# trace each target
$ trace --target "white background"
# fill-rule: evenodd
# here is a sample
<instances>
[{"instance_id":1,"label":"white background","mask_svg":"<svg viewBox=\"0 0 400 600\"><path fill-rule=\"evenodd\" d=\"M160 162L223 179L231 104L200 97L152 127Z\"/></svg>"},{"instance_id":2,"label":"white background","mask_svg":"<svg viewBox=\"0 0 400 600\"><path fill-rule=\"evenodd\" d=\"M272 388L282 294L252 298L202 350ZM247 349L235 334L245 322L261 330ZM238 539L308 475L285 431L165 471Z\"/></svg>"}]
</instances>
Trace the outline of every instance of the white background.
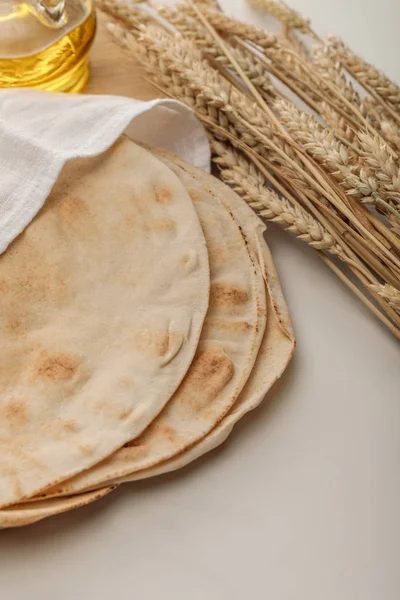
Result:
<instances>
[{"instance_id":1,"label":"white background","mask_svg":"<svg viewBox=\"0 0 400 600\"><path fill-rule=\"evenodd\" d=\"M268 237L291 311L298 340L296 355L288 371L263 406L237 426L229 441L220 449L177 474L125 487L93 506L23 529L0 532L0 595L3 600L65 600L90 598L124 600L240 600L244 599L299 600L398 600L400 596L400 406L399 345L308 248L274 227L269 227ZM400 5L398 0L291 0L291 5L313 19L314 28L322 35L333 31L358 51L400 83L399 40ZM224 1L226 11L260 23L243 1Z\"/></svg>"}]
</instances>

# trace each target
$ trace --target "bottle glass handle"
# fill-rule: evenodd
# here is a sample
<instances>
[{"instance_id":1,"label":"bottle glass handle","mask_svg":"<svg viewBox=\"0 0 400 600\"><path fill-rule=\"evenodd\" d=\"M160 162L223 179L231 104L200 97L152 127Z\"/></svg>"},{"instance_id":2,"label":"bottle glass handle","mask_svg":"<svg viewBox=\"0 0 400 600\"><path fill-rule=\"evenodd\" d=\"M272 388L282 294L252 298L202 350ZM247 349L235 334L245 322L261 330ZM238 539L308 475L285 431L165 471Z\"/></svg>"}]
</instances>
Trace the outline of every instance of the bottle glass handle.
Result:
<instances>
[{"instance_id":1,"label":"bottle glass handle","mask_svg":"<svg viewBox=\"0 0 400 600\"><path fill-rule=\"evenodd\" d=\"M66 25L68 21L68 19L65 8L66 0L31 0L30 4L34 13L41 22L48 27L53 28L60 28Z\"/></svg>"}]
</instances>

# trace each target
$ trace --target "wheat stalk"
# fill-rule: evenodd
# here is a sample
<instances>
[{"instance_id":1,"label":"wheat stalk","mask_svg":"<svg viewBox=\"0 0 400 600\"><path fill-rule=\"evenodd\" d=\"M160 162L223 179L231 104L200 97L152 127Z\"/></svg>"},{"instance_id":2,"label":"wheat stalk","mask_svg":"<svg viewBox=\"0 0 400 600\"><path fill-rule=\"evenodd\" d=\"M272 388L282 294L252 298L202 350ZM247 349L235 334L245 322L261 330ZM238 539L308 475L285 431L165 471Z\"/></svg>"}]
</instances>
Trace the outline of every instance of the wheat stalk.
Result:
<instances>
[{"instance_id":1,"label":"wheat stalk","mask_svg":"<svg viewBox=\"0 0 400 600\"><path fill-rule=\"evenodd\" d=\"M372 284L369 286L371 291L376 293L380 297L384 299L396 312L400 314L400 291L392 286L387 284L381 285L383 284L375 285Z\"/></svg>"},{"instance_id":2,"label":"wheat stalk","mask_svg":"<svg viewBox=\"0 0 400 600\"><path fill-rule=\"evenodd\" d=\"M319 105L319 112L328 127L334 131L337 139L348 141L352 146L358 150L358 139L356 136L356 130L349 126L347 121L333 109L330 105L325 102L321 102Z\"/></svg>"},{"instance_id":3,"label":"wheat stalk","mask_svg":"<svg viewBox=\"0 0 400 600\"><path fill-rule=\"evenodd\" d=\"M255 7L263 10L275 18L288 27L306 33L313 35L309 22L301 16L298 12L290 8L284 1L270 0L250 0L250 4Z\"/></svg>"},{"instance_id":4,"label":"wheat stalk","mask_svg":"<svg viewBox=\"0 0 400 600\"><path fill-rule=\"evenodd\" d=\"M391 119L389 114L372 98L361 98L359 93L355 90L351 82L347 79L343 68L335 52L331 46L321 45L314 45L312 50L313 54L313 64L323 78L331 80L342 93L344 97L355 106L357 106L360 112L366 120L380 135L380 143L385 140L391 145L391 149L396 149L400 148L400 138L398 126ZM343 106L343 108L349 116L351 116L347 107Z\"/></svg>"},{"instance_id":5,"label":"wheat stalk","mask_svg":"<svg viewBox=\"0 0 400 600\"><path fill-rule=\"evenodd\" d=\"M292 169L291 176L305 185L311 181L303 171L301 160L297 156L292 147L279 137L273 127L267 122L263 111L243 94L234 88L214 69L205 61L200 51L188 40L175 37L171 43L171 37L157 28L148 27L141 37L140 42L157 51L160 55L164 63L168 61L171 69L180 73L190 87L197 92L196 98L204 103L208 102L225 114L231 129L235 129L237 137L252 147L257 146L263 155L267 151L259 147L267 144L268 156L275 164L284 165L288 169Z\"/></svg>"},{"instance_id":6,"label":"wheat stalk","mask_svg":"<svg viewBox=\"0 0 400 600\"><path fill-rule=\"evenodd\" d=\"M400 134L399 123L397 123L386 109L384 105L380 104L375 98L370 97L363 98L361 107L363 114L372 126L374 130L378 132L382 140L388 143L392 151L397 154L400 149Z\"/></svg>"},{"instance_id":7,"label":"wheat stalk","mask_svg":"<svg viewBox=\"0 0 400 600\"><path fill-rule=\"evenodd\" d=\"M267 33L262 29L248 24L243 23L220 12L205 7L202 11L210 23L218 32L232 36L238 36L251 42L255 45L265 50L272 48L277 45L277 40L275 36ZM184 3L177 6L177 10L188 12L193 15L193 8L189 5Z\"/></svg>"},{"instance_id":8,"label":"wheat stalk","mask_svg":"<svg viewBox=\"0 0 400 600\"><path fill-rule=\"evenodd\" d=\"M216 45L212 37L206 29L199 24L198 20L196 20L188 10L180 10L180 4L174 6L162 5L157 6L157 13L165 19L187 38L191 40L202 50L206 53L214 57L218 57L222 54Z\"/></svg>"},{"instance_id":9,"label":"wheat stalk","mask_svg":"<svg viewBox=\"0 0 400 600\"><path fill-rule=\"evenodd\" d=\"M335 177L346 189L348 194L357 197L364 203L378 206L387 213L397 214L395 210L387 203L381 192L382 185L386 184L390 189L394 184L398 187L397 173L389 183L380 181L385 177L381 173L379 178L371 171L361 167L357 163L352 163L351 151L335 138L334 131L323 127L316 121L314 117L299 110L295 105L279 98L275 103L275 107L280 115L283 122L296 139L300 141L310 154L321 164L327 167L329 173ZM387 170L391 169L392 163L386 162ZM374 164L373 154L369 156L369 161Z\"/></svg>"},{"instance_id":10,"label":"wheat stalk","mask_svg":"<svg viewBox=\"0 0 400 600\"><path fill-rule=\"evenodd\" d=\"M354 77L368 89L373 91L400 116L400 88L383 73L376 68L365 61L351 50L339 39L331 35L329 39L329 44L340 60Z\"/></svg>"},{"instance_id":11,"label":"wheat stalk","mask_svg":"<svg viewBox=\"0 0 400 600\"><path fill-rule=\"evenodd\" d=\"M332 82L342 93L344 97L351 103L359 107L362 112L363 109L359 93L354 88L350 81L348 81L342 68L340 62L338 62L335 54L329 46L321 45L314 45L312 48L313 64L314 68L320 73L321 77ZM347 109L344 105L344 110L348 110Z\"/></svg>"},{"instance_id":12,"label":"wheat stalk","mask_svg":"<svg viewBox=\"0 0 400 600\"><path fill-rule=\"evenodd\" d=\"M194 18L186 11L178 10L175 8L162 5L157 10L160 15L167 20L188 39L192 40L199 49L216 59L219 64L227 67L231 67L230 62L222 52L206 28L200 25L198 20ZM276 88L273 85L267 72L261 63L257 61L253 54L247 50L235 47L231 49L236 60L247 76L267 97L275 98L277 94Z\"/></svg>"},{"instance_id":13,"label":"wheat stalk","mask_svg":"<svg viewBox=\"0 0 400 600\"><path fill-rule=\"evenodd\" d=\"M260 216L279 223L317 250L323 260L395 335L399 336L400 317L393 304L393 298L378 293L379 287L391 284L392 291L397 289L398 273L396 256L384 246L374 234L367 234L355 205L350 203L351 211L346 208L344 190L340 191L330 175L333 159L339 164L343 178L357 176L359 185L363 185L360 157L378 184L380 193L395 194L393 164L387 165L387 155L394 152L380 142L378 157L375 148L366 150L368 141L359 135L370 131L354 124L346 111L350 96L342 87L336 96L342 107L332 119L342 119L343 144L334 137L337 132L314 121L309 142L319 143L321 154L319 159L315 150L306 161L299 149L297 134L286 130L284 135L257 94L262 88L266 65L253 57L251 67L242 60L249 48L223 44L204 23L192 18L197 13L192 5L185 8L178 28L182 35L177 36L154 27L142 27L138 32L137 21L130 25L126 8L113 13L124 27L114 24L114 33L120 44L138 57L150 74L151 79L162 90L191 106L212 134L214 158L221 170L221 177L236 189ZM277 42L265 44L266 34L257 30L257 36L245 26L241 31L236 21L234 34L229 30L230 24L223 18L225 29L220 31L230 41L236 41L235 35L242 35L260 48L261 34L265 45L264 50L278 63L274 56L280 52ZM339 256L367 288L386 314L388 319L355 287L335 264L328 260L324 252ZM399 245L398 221L390 214L391 234ZM324 206L321 200L332 202L344 215L334 213L331 206ZM368 163L368 159L385 161L384 169ZM358 106L369 119L369 108L361 102ZM266 177L281 194L266 188ZM315 169L319 163L328 172L323 176ZM389 173L393 176L389 182L377 173ZM222 71L215 70L210 64L219 64ZM104 0L111 15L110 0ZM226 78L238 79L233 86ZM379 227L388 232L383 223L378 220ZM257 103L248 98L247 93L251 93ZM337 108L329 103L331 114ZM351 180L345 186L351 193ZM217 23L216 11L209 11L213 16ZM304 77L304 73L299 68L298 77ZM246 86L249 91L242 92L240 86ZM309 128L311 123L300 114ZM351 131L358 135L350 140ZM332 163L328 168L327 155ZM130 27L132 36L124 28ZM375 142L380 138L370 135ZM299 130L306 129L304 122ZM273 177L265 168L272 170ZM167 19L172 22L176 16Z\"/></svg>"},{"instance_id":14,"label":"wheat stalk","mask_svg":"<svg viewBox=\"0 0 400 600\"><path fill-rule=\"evenodd\" d=\"M96 4L105 14L114 16L112 17L123 21L126 26L130 28L140 29L141 25L150 21L150 16L131 2L127 0L96 0Z\"/></svg>"},{"instance_id":15,"label":"wheat stalk","mask_svg":"<svg viewBox=\"0 0 400 600\"><path fill-rule=\"evenodd\" d=\"M213 90L209 90L208 82L204 79L204 88L200 84L202 75L198 68L191 67L191 71L197 71L197 87L200 95L204 95L210 101L218 104L219 108L225 112L230 120L236 124L240 124L240 130L253 133L260 143L265 144L277 163L282 165L285 170L292 169L296 172L299 178L310 185L325 196L347 216L354 225L371 240L389 261L400 265L400 261L393 257L368 223L357 220L340 197L328 191L323 179L309 161L305 161L301 154L283 139L278 138L273 126L265 124L265 114L245 96L232 89L230 93L231 99L226 95L224 99L219 92L218 86L223 80L218 80L218 74L209 72L209 78L214 80ZM223 50L223 45L207 20L197 8L191 4L190 8L195 10L198 15L213 35ZM186 58L186 66L195 57L191 57L189 45L183 52ZM175 55L174 59L182 62L182 56L176 55L175 45L179 47L179 43L176 39L172 51ZM311 171L311 177L303 168L303 161ZM245 76L236 62L235 66L241 76ZM202 64L204 74L207 68L204 60ZM233 61L233 56L224 50L227 56ZM197 59L197 66L202 62ZM251 83L246 79L246 84ZM164 51L168 52L167 46ZM313 177L317 178L317 182Z\"/></svg>"},{"instance_id":16,"label":"wheat stalk","mask_svg":"<svg viewBox=\"0 0 400 600\"><path fill-rule=\"evenodd\" d=\"M331 235L323 228L319 222L303 209L298 206L294 206L287 200L266 186L265 178L249 159L239 152L235 150L228 144L214 140L211 144L212 150L215 156L213 160L219 167L222 179L233 187L249 204L258 214L264 218L281 224L311 246L319 250L326 250L335 255L343 254L340 247L333 239Z\"/></svg>"},{"instance_id":17,"label":"wheat stalk","mask_svg":"<svg viewBox=\"0 0 400 600\"><path fill-rule=\"evenodd\" d=\"M324 99L330 102L339 112L343 112L339 103L344 103L348 111L347 117L357 126L357 122L354 122L354 118L358 118L365 124L369 125L359 109L350 102L331 81L320 76L317 71L310 69L310 63L287 47L280 45L276 37L270 36L266 38L267 34L257 28L243 24L235 19L226 16L221 13L204 8L203 15L212 27L222 35L239 40L243 43L249 42L253 45L248 48L256 54L255 46L262 50L267 58L272 61L272 65L265 63L269 68L273 67L271 72L279 78L279 71L283 71L286 79L292 89L307 101L306 96L311 98L310 106ZM185 9L184 3L181 10L193 10L192 3ZM325 86L329 91L328 97L324 88ZM333 100L327 100L333 94ZM255 54L260 61L261 56Z\"/></svg>"},{"instance_id":18,"label":"wheat stalk","mask_svg":"<svg viewBox=\"0 0 400 600\"><path fill-rule=\"evenodd\" d=\"M371 171L379 182L386 196L387 200L391 201L396 205L400 207L400 168L393 154L389 149L387 145L383 144L379 138L373 137L360 131L359 136L363 151L363 158Z\"/></svg>"},{"instance_id":19,"label":"wheat stalk","mask_svg":"<svg viewBox=\"0 0 400 600\"><path fill-rule=\"evenodd\" d=\"M310 50L306 44L300 39L294 30L287 26L286 26L276 35L278 42L289 47L305 60L312 62L312 55Z\"/></svg>"},{"instance_id":20,"label":"wheat stalk","mask_svg":"<svg viewBox=\"0 0 400 600\"><path fill-rule=\"evenodd\" d=\"M217 0L201 0L202 4L206 5L214 9L219 10L221 9Z\"/></svg>"},{"instance_id":21,"label":"wheat stalk","mask_svg":"<svg viewBox=\"0 0 400 600\"><path fill-rule=\"evenodd\" d=\"M252 123L252 127L261 129L268 136L271 132L264 122L264 116L254 104L250 103L246 97L239 94L228 86L221 79L220 75L205 65L200 52L187 40L172 38L156 28L148 27L138 41L122 31L114 28L114 33L123 45L129 44L133 53L137 55L145 67L159 81L164 77L162 84L171 91L171 86L165 79L170 78L170 73L174 73L175 79L175 93L181 93L181 89L186 89L186 95L190 89L192 96L188 103L202 117L205 113L209 121L221 126L247 145L257 149L264 155L264 150L260 147L258 139L252 136L247 127L236 119L230 105L232 101L237 108L239 114L245 116L244 123L247 119ZM299 174L286 167L289 172L293 182L297 180L304 184ZM279 164L283 159L269 152L269 156ZM177 90L177 80L179 76L180 82ZM284 148L281 153L286 155ZM179 95L174 97L182 99Z\"/></svg>"},{"instance_id":22,"label":"wheat stalk","mask_svg":"<svg viewBox=\"0 0 400 600\"><path fill-rule=\"evenodd\" d=\"M230 134L241 139L247 146L258 149L259 143L257 139L243 127L236 126L232 119L221 109L229 98L229 86L223 85L222 90L219 86L219 75L216 71L207 69L208 75L204 75L201 64L202 59L201 55L195 53L192 44L186 40L175 38L171 40L169 36L157 28L149 27L142 33L139 39L126 31L124 27L112 22L108 27L114 38L124 49L128 49L132 55L136 56L146 70L159 85L173 96L184 102L194 109L199 117L207 117L208 121ZM190 62L187 60L186 51L189 45Z\"/></svg>"}]
</instances>

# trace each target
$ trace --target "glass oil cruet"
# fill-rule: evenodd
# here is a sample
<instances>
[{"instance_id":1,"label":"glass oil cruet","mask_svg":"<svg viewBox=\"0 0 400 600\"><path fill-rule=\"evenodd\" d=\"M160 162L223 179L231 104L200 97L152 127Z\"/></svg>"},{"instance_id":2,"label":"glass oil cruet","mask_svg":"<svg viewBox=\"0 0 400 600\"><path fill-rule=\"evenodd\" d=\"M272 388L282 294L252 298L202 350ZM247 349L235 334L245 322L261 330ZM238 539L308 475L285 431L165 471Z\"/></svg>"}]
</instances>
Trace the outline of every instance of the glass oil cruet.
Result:
<instances>
[{"instance_id":1,"label":"glass oil cruet","mask_svg":"<svg viewBox=\"0 0 400 600\"><path fill-rule=\"evenodd\" d=\"M0 88L19 87L32 87L56 91L77 92L81 90L87 81L89 71L88 64L88 51L93 40L96 27L96 19L91 0L0 0Z\"/></svg>"}]
</instances>

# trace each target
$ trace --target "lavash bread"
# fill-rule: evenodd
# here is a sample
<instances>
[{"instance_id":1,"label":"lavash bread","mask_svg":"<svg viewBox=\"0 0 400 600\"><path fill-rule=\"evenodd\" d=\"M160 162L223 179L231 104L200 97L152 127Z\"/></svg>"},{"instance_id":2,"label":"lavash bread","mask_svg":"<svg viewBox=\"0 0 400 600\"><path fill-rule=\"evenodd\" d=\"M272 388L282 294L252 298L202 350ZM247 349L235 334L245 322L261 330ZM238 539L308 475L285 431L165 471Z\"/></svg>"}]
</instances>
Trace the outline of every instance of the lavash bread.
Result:
<instances>
[{"instance_id":1,"label":"lavash bread","mask_svg":"<svg viewBox=\"0 0 400 600\"><path fill-rule=\"evenodd\" d=\"M53 497L78 493L83 490L103 486L106 481L140 472L175 456L200 440L219 422L235 403L253 368L263 335L266 321L266 301L263 274L247 235L230 210L218 196L204 189L204 180L178 169L176 174L189 193L203 229L209 254L210 274L210 301L196 355L181 385L158 416L140 436L100 463L71 479L45 492L41 497ZM167 167L175 167L169 161Z\"/></svg>"},{"instance_id":2,"label":"lavash bread","mask_svg":"<svg viewBox=\"0 0 400 600\"><path fill-rule=\"evenodd\" d=\"M219 181L175 157L157 150L155 154L177 174L191 195L195 205L200 201L198 195L200 189L200 197L222 204L243 232L253 263L264 278L267 309L266 314L267 322L252 370L241 392L230 408L208 432L196 442L162 461L162 455L169 448L178 448L176 444L180 421L183 431L194 420L195 412L191 416L192 421L186 422L183 412L173 426L174 434L168 441L169 428L160 427L162 437L168 444L158 446L162 454L155 454L158 460L154 465L111 479L111 469L106 469L103 479L110 485L150 477L180 468L222 443L230 433L235 423L248 411L256 407L274 382L283 372L292 355L295 344L290 319L270 252L263 238L264 225L235 193ZM86 473L95 472L100 465L105 465L123 451L135 446L135 441L86 472L58 486L47 490L48 499L32 499L24 504L11 507L0 512L0 526L13 526L30 522L28 510L35 511L37 507L41 511L30 513L35 520L49 516L57 511L59 502L66 500L73 502L91 491L71 496L75 489L83 492ZM149 439L160 442L160 434L154 426L158 422L165 425L168 421L163 419L175 394L160 414L142 435L136 439L140 465L140 455L147 460L146 453L142 448L143 442L153 429ZM222 266L220 260L226 253L215 252L215 242L221 238L216 227L209 248L211 262L217 258L216 265ZM228 367L226 371L217 369L215 382L227 379ZM204 389L203 410L208 404L213 405L212 397ZM96 482L92 481L92 487L104 491L104 484L98 476ZM213 228L212 221L216 216L205 211L206 217L211 219L206 226L210 233ZM211 276L215 272L211 264ZM58 499L56 495L66 495ZM228 241L224 234L223 242ZM116 463L124 465L123 460ZM208 312L205 322L210 317ZM201 339L196 358L201 346Z\"/></svg>"},{"instance_id":3,"label":"lavash bread","mask_svg":"<svg viewBox=\"0 0 400 600\"><path fill-rule=\"evenodd\" d=\"M210 255L211 275L211 289L213 289L213 261L221 256L221 237L214 232L216 220L211 207L223 203L232 218L238 218L241 229L252 252L251 256L264 278L268 305L267 316L267 327L253 369L244 389L233 403L229 413L216 421L215 416L224 413L216 411L220 397L208 397L206 387L202 389L203 399L199 405L193 405L191 414L186 410L178 412L183 399L178 391L153 423L135 443L128 445L92 469L48 491L47 496L66 495L102 486L108 482L119 483L151 477L183 466L224 441L236 422L248 411L254 408L261 402L268 390L285 369L292 355L295 343L289 315L270 252L263 238L264 225L233 191L219 181L179 159L159 150L152 150L175 173L189 192L198 211L201 197L206 210L205 215L212 217L204 231ZM200 437L197 430L200 421L204 434ZM211 321L209 312L204 323ZM240 341L238 332L235 337Z\"/></svg>"},{"instance_id":4,"label":"lavash bread","mask_svg":"<svg viewBox=\"0 0 400 600\"><path fill-rule=\"evenodd\" d=\"M192 201L177 177L149 152L125 137L99 157L73 161L66 166L45 205L32 222L0 258L0 507L19 502L97 463L140 434L161 410L181 382L195 354L209 300L209 275L208 256L204 238Z\"/></svg>"},{"instance_id":5,"label":"lavash bread","mask_svg":"<svg viewBox=\"0 0 400 600\"><path fill-rule=\"evenodd\" d=\"M109 486L107 487L98 489L94 491L80 494L70 497L55 498L50 500L44 500L33 502L19 504L17 509L14 507L8 507L0 510L0 529L19 527L32 524L45 518L66 512L84 506L102 498L114 490L116 486Z\"/></svg>"}]
</instances>

